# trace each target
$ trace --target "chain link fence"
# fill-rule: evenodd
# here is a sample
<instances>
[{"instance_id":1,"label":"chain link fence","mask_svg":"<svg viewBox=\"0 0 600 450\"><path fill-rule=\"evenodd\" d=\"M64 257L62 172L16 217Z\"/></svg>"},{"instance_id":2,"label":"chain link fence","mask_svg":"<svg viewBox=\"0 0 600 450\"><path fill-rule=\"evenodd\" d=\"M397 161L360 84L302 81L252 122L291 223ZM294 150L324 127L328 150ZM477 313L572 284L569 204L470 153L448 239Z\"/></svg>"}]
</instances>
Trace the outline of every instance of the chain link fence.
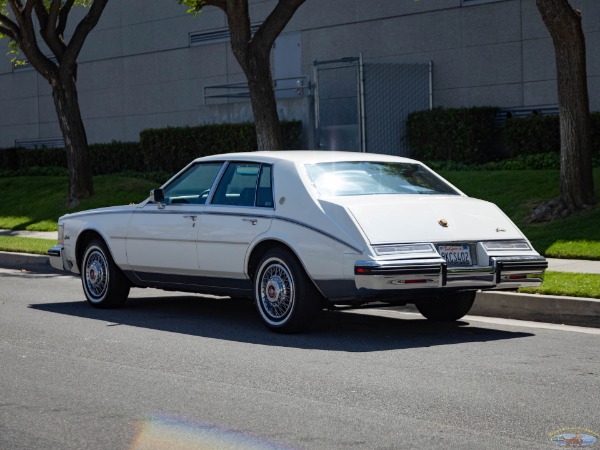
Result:
<instances>
[{"instance_id":1,"label":"chain link fence","mask_svg":"<svg viewBox=\"0 0 600 450\"><path fill-rule=\"evenodd\" d=\"M315 115L318 147L322 149L356 151L404 156L409 156L410 151L406 135L406 121L411 112L430 109L432 105L432 64L362 64L362 58L345 58L340 60L314 62L315 74Z\"/></svg>"}]
</instances>

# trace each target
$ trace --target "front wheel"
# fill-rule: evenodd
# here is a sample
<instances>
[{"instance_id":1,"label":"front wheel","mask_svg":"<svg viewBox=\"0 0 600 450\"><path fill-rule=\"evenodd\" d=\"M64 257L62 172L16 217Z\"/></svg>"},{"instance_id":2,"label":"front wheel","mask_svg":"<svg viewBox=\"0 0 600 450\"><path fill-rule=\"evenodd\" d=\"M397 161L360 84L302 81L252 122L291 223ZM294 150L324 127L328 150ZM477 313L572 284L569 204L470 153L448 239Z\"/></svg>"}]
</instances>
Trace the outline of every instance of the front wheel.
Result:
<instances>
[{"instance_id":1,"label":"front wheel","mask_svg":"<svg viewBox=\"0 0 600 450\"><path fill-rule=\"evenodd\" d=\"M280 248L275 248L265 253L259 262L254 281L254 294L256 306L265 325L273 331L288 333L298 332L306 329L312 324L322 305L321 296L308 277L296 257L287 250Z\"/></svg>"},{"instance_id":2,"label":"front wheel","mask_svg":"<svg viewBox=\"0 0 600 450\"><path fill-rule=\"evenodd\" d=\"M429 320L450 322L458 320L467 314L473 305L476 294L475 290L443 295L436 299L424 302L420 302L415 305L421 314Z\"/></svg>"},{"instance_id":3,"label":"front wheel","mask_svg":"<svg viewBox=\"0 0 600 450\"><path fill-rule=\"evenodd\" d=\"M87 300L92 306L100 308L111 308L122 306L127 299L129 293L130 287L129 283L125 276L115 264L104 242L96 239L90 242L85 249L81 267L81 274L83 289Z\"/></svg>"}]
</instances>

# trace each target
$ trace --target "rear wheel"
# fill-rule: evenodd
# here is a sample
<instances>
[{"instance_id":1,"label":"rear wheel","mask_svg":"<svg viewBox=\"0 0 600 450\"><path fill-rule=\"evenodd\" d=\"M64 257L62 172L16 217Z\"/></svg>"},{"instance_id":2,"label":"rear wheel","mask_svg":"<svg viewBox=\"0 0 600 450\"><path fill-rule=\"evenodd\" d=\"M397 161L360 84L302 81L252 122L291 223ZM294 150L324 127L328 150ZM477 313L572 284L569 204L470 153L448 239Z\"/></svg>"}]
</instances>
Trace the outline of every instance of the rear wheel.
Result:
<instances>
[{"instance_id":1,"label":"rear wheel","mask_svg":"<svg viewBox=\"0 0 600 450\"><path fill-rule=\"evenodd\" d=\"M122 306L127 299L130 288L129 282L125 276L115 264L104 242L98 239L94 239L86 247L82 261L81 270L81 274L83 289L87 300L92 306L100 308L112 308Z\"/></svg>"},{"instance_id":2,"label":"rear wheel","mask_svg":"<svg viewBox=\"0 0 600 450\"><path fill-rule=\"evenodd\" d=\"M439 321L455 321L461 318L467 314L473 305L476 294L475 290L444 295L434 300L416 303L416 307L423 316L430 320Z\"/></svg>"},{"instance_id":3,"label":"rear wheel","mask_svg":"<svg viewBox=\"0 0 600 450\"><path fill-rule=\"evenodd\" d=\"M276 248L266 252L259 262L254 281L254 293L256 306L265 325L273 331L288 333L298 332L307 329L313 322L322 305L320 294L310 280L295 256L286 249Z\"/></svg>"}]
</instances>

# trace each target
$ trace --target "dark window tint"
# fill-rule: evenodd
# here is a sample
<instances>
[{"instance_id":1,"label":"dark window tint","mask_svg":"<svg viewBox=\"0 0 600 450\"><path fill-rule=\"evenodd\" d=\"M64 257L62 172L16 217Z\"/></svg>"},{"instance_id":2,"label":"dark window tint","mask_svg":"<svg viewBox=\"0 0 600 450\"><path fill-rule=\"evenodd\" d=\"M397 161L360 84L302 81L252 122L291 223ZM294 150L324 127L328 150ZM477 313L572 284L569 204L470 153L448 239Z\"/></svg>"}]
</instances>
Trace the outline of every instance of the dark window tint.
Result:
<instances>
[{"instance_id":1,"label":"dark window tint","mask_svg":"<svg viewBox=\"0 0 600 450\"><path fill-rule=\"evenodd\" d=\"M193 165L165 188L165 204L204 204L215 179L224 163L206 163Z\"/></svg>"},{"instance_id":2,"label":"dark window tint","mask_svg":"<svg viewBox=\"0 0 600 450\"><path fill-rule=\"evenodd\" d=\"M237 163L230 163L218 185L211 203L218 205L247 206L254 206L255 202L257 183L261 170L261 164Z\"/></svg>"}]
</instances>

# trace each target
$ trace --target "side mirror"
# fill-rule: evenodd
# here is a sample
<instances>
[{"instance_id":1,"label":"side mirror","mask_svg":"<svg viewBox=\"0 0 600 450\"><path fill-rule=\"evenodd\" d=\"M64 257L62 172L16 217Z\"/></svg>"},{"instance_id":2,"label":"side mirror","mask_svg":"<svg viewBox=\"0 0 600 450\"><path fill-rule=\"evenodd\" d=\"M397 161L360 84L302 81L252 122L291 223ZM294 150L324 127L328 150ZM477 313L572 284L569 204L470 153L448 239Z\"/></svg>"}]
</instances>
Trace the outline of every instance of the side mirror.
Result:
<instances>
[{"instance_id":1,"label":"side mirror","mask_svg":"<svg viewBox=\"0 0 600 450\"><path fill-rule=\"evenodd\" d=\"M164 190L162 189L154 189L150 191L150 202L155 203L156 203L159 209L163 209L164 207L163 203L165 198L164 195Z\"/></svg>"}]
</instances>

